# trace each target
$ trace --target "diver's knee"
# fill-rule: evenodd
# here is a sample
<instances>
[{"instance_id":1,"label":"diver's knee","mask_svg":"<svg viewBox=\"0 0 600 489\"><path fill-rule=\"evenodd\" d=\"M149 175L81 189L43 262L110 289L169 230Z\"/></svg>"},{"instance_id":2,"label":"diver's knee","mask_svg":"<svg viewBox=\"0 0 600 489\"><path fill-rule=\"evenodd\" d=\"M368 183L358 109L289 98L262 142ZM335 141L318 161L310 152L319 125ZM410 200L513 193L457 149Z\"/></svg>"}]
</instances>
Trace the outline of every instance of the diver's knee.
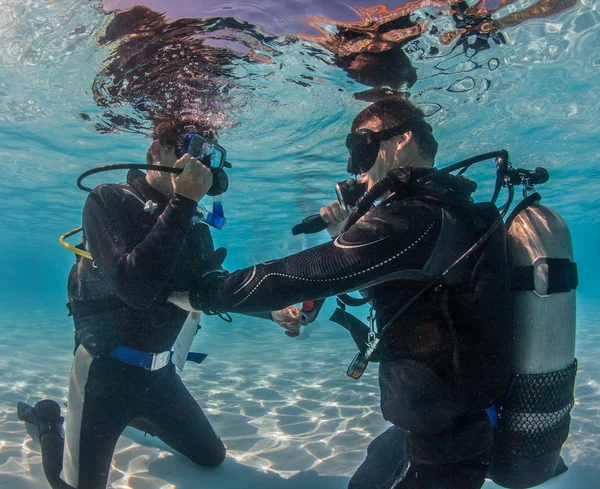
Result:
<instances>
[{"instance_id":1,"label":"diver's knee","mask_svg":"<svg viewBox=\"0 0 600 489\"><path fill-rule=\"evenodd\" d=\"M192 460L199 465L205 467L216 467L222 464L226 457L226 449L224 445L219 446L221 447L216 447L208 453L205 452L197 457Z\"/></svg>"},{"instance_id":2,"label":"diver's knee","mask_svg":"<svg viewBox=\"0 0 600 489\"><path fill-rule=\"evenodd\" d=\"M222 464L226 458L226 450L223 450L223 451L219 453L205 459L203 464L202 465L206 467L216 467Z\"/></svg>"},{"instance_id":3,"label":"diver's knee","mask_svg":"<svg viewBox=\"0 0 600 489\"><path fill-rule=\"evenodd\" d=\"M365 489L364 479L362 482L355 474L350 480L348 484L347 489Z\"/></svg>"}]
</instances>

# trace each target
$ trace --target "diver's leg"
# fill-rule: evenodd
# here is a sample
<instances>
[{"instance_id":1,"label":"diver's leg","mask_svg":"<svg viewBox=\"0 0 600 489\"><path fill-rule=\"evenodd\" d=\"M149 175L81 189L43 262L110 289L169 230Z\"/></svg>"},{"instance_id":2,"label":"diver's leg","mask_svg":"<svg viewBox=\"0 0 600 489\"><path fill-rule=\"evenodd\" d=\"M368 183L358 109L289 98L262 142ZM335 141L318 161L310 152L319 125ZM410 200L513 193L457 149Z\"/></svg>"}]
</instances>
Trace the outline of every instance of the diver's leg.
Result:
<instances>
[{"instance_id":1,"label":"diver's leg","mask_svg":"<svg viewBox=\"0 0 600 489\"><path fill-rule=\"evenodd\" d=\"M487 472L489 468L490 453L493 443L493 432L486 411L464 414L455 424L451 431L435 433L422 433L412 432L407 435L408 443L409 463L408 468L396 482L393 489L479 489L484 483Z\"/></svg>"},{"instance_id":2,"label":"diver's leg","mask_svg":"<svg viewBox=\"0 0 600 489\"><path fill-rule=\"evenodd\" d=\"M65 422L61 415L61 408L55 401L49 400L41 400L33 407L19 401L17 408L17 412L19 419L38 426L39 438L41 448L43 469L48 482L53 489L67 489L71 487L59 478L63 463L63 456L64 440L60 433L60 426Z\"/></svg>"},{"instance_id":3,"label":"diver's leg","mask_svg":"<svg viewBox=\"0 0 600 489\"><path fill-rule=\"evenodd\" d=\"M226 454L226 449L223 443L210 424L203 411L184 385L172 364L164 368L169 369L153 387L152 396L147 400L145 413L141 416L151 422L157 437L174 449L201 466L210 467L217 466L224 461Z\"/></svg>"},{"instance_id":4,"label":"diver's leg","mask_svg":"<svg viewBox=\"0 0 600 489\"><path fill-rule=\"evenodd\" d=\"M451 464L439 465L428 465L411 462L408 469L395 483L391 489L480 489L485 482L485 478L489 467L486 456L479 456L472 459Z\"/></svg>"},{"instance_id":5,"label":"diver's leg","mask_svg":"<svg viewBox=\"0 0 600 489\"><path fill-rule=\"evenodd\" d=\"M138 417L137 417L131 421L128 426L136 429L152 436L157 436L155 429L154 424L147 419Z\"/></svg>"},{"instance_id":6,"label":"diver's leg","mask_svg":"<svg viewBox=\"0 0 600 489\"><path fill-rule=\"evenodd\" d=\"M407 463L407 443L406 432L395 426L392 426L387 430L372 441L367 450L367 457L350 480L348 489L387 489L392 487L394 483L404 470Z\"/></svg>"},{"instance_id":7,"label":"diver's leg","mask_svg":"<svg viewBox=\"0 0 600 489\"><path fill-rule=\"evenodd\" d=\"M63 462L64 440L60 434L56 433L49 433L40 438L40 442L42 454L42 462L45 475L52 489L74 489L60 478Z\"/></svg>"},{"instance_id":8,"label":"diver's leg","mask_svg":"<svg viewBox=\"0 0 600 489\"><path fill-rule=\"evenodd\" d=\"M120 435L132 417L129 405L132 401L127 397L128 387L126 369L130 367L108 358L93 358L81 345L76 353L71 374L68 398L68 413L65 431L66 437L61 478L71 486L80 489L105 489L107 482L114 450Z\"/></svg>"}]
</instances>

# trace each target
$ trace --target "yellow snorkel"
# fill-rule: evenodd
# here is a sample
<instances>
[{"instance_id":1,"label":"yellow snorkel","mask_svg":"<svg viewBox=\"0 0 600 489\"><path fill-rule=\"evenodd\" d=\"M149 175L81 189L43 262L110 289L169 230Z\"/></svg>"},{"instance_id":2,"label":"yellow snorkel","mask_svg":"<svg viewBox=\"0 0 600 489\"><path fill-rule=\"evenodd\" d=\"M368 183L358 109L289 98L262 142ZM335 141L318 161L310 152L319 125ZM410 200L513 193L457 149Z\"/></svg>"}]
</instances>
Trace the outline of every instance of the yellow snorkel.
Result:
<instances>
[{"instance_id":1,"label":"yellow snorkel","mask_svg":"<svg viewBox=\"0 0 600 489\"><path fill-rule=\"evenodd\" d=\"M83 228L81 226L77 228L67 232L59 237L59 242L61 246L74 253L85 258L93 259L91 254L87 251L83 250L71 245L66 242L66 238L70 237L82 231Z\"/></svg>"}]
</instances>

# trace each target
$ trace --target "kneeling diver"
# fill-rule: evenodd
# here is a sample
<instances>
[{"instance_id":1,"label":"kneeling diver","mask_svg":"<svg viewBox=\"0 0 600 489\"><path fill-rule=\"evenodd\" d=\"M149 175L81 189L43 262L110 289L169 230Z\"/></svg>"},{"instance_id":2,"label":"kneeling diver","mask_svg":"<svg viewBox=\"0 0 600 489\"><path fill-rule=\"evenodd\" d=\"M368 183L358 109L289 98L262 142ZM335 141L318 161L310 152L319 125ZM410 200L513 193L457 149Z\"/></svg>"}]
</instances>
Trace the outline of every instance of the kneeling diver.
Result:
<instances>
[{"instance_id":1,"label":"kneeling diver","mask_svg":"<svg viewBox=\"0 0 600 489\"><path fill-rule=\"evenodd\" d=\"M350 481L351 489L480 489L489 470L495 432L488 411L507 395L512 377L512 299L506 228L497 207L492 203L474 203L471 195L476 186L471 180L432 169L438 145L422 111L405 100L392 97L379 100L357 114L347 139L349 173L362 174L369 191L348 219L342 233L330 242L279 260L256 265L218 280L204 280L188 292L173 293L170 300L184 309L226 312L258 312L274 302L276 307L366 289L371 303L370 325L366 342L353 327L361 351L348 373L358 379L368 361L378 361L382 416L395 425L371 443L366 460ZM551 448L559 451L567 436L562 427L572 404L573 369L569 365L559 414L561 429ZM558 455L541 463L542 479L553 474Z\"/></svg>"},{"instance_id":2,"label":"kneeling diver","mask_svg":"<svg viewBox=\"0 0 600 489\"><path fill-rule=\"evenodd\" d=\"M226 448L207 418L176 372L174 363L185 362L192 340L199 326L196 318L166 301L172 291L193 286L197 276L224 273L221 266L226 254L223 248L215 250L207 224L207 215L197 212L198 201L206 194L219 195L227 188L225 152L217 143L212 130L199 120L178 119L163 122L156 127L146 158L150 168L147 174L134 170L129 171L126 185L100 185L90 193L83 211L84 244L80 246L68 280L69 306L74 319L76 350L70 379L65 440L61 437L60 426L63 422L59 404L50 400L39 401L33 408L21 402L18 407L19 418L38 425L45 474L52 488L103 489L106 485L116 443L127 424L148 424L153 433L171 447L201 466L218 466L225 458ZM292 331L299 329L296 319L298 311L290 308L263 316ZM223 224L223 215L214 211L211 223L218 227ZM180 173L153 170L155 166Z\"/></svg>"}]
</instances>

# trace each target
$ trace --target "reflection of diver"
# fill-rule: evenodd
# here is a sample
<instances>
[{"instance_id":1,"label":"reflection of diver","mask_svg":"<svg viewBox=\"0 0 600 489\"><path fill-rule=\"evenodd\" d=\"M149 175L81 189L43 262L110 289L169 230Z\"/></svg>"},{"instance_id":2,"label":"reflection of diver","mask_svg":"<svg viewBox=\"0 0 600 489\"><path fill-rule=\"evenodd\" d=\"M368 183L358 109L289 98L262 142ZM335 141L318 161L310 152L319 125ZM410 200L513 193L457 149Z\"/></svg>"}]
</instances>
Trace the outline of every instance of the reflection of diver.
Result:
<instances>
[{"instance_id":1,"label":"reflection of diver","mask_svg":"<svg viewBox=\"0 0 600 489\"><path fill-rule=\"evenodd\" d=\"M201 361L204 355L188 352L198 328L198 319L165 301L171 292L193 284L198 276L223 272L221 266L226 254L223 248L215 250L205 217L197 215L197 203L206 193L214 195L225 191L225 178L214 178L225 165L224 152L200 121L165 121L157 127L147 157L149 164L183 169L178 175L152 170L145 175L137 170L129 171L126 185L100 185L89 194L83 213L84 243L77 248L78 255L68 280L69 305L74 319L76 348L68 395L68 411L65 441L59 434L60 408L54 401L42 400L33 408L22 403L17 407L20 419L38 424L45 473L52 487L103 488L106 484L115 445L124 428L135 419L135 426L144 426L171 447L201 466L217 466L225 459L225 447L198 404L188 391L175 371L175 364L181 369L186 359ZM279 324L286 321L285 313L278 312L273 318Z\"/></svg>"},{"instance_id":2,"label":"reflection of diver","mask_svg":"<svg viewBox=\"0 0 600 489\"><path fill-rule=\"evenodd\" d=\"M218 77L229 72L228 63L233 59L233 53L207 45L202 38L192 38L194 34L203 32L207 21L200 19L195 22L199 25L186 26L181 20L175 25L169 24L165 15L140 5L127 10L115 13L99 38L101 45L115 46L102 71L94 80L93 89L94 98L99 106L119 106L125 104L145 114L148 118L156 120L170 114L180 114L191 106L193 99L195 109L204 113L217 112L216 101L222 100L223 80ZM120 125L123 121L108 113L104 115L113 124Z\"/></svg>"},{"instance_id":3,"label":"reflection of diver","mask_svg":"<svg viewBox=\"0 0 600 489\"><path fill-rule=\"evenodd\" d=\"M188 114L200 113L214 121L225 120L224 106L227 102L229 89L235 84L233 69L236 61L247 63L258 61L255 52L268 53L272 50L267 43L274 38L266 34L258 27L233 17L211 17L195 19L177 19L170 23L165 15L141 4L129 9L115 12L99 38L99 44L114 47L101 73L96 76L93 86L94 99L100 107L112 107L131 106L137 111L145 114L144 119L155 120ZM136 121L127 116L107 111L104 116L108 125L96 127L104 131L124 126L135 129ZM235 35L235 41L241 45L239 51L222 46L221 40ZM211 38L217 40L218 46L210 42Z\"/></svg>"},{"instance_id":4,"label":"reflection of diver","mask_svg":"<svg viewBox=\"0 0 600 489\"><path fill-rule=\"evenodd\" d=\"M443 43L448 44L459 38L457 45L462 46L465 52L469 49L476 53L489 47L489 38L497 44L506 44L506 38L500 30L520 24L530 19L547 17L563 11L577 4L577 0L541 0L523 10L511 12L503 16L492 17L492 14L509 4L517 3L513 0L502 0L493 8L488 8L487 2L482 1L470 6L465 1L451 2L451 11L456 29L442 33L440 38Z\"/></svg>"},{"instance_id":5,"label":"reflection of diver","mask_svg":"<svg viewBox=\"0 0 600 489\"><path fill-rule=\"evenodd\" d=\"M336 57L338 63L348 74L354 80L362 84L373 87L388 87L394 89L405 87L410 88L417 80L417 74L409 59L402 49L402 44L395 42L387 42L369 37L366 43L365 38L367 33L347 28L340 28L338 34L340 41L340 47ZM385 26L390 29L394 28L393 24Z\"/></svg>"},{"instance_id":6,"label":"reflection of diver","mask_svg":"<svg viewBox=\"0 0 600 489\"><path fill-rule=\"evenodd\" d=\"M503 401L510 389L513 341L511 288L506 229L494 203L475 204L471 197L476 185L470 179L431 169L438 145L421 111L399 98L384 98L358 114L346 142L350 151L349 172L365 174L370 189L345 224L345 230L333 241L286 258L250 267L217 281L207 280L191 293L175 293L170 299L181 307L222 311L259 311L274 299L281 305L367 288L371 303L370 328L355 337L361 352L347 373L358 379L369 361L379 361L382 415L395 425L371 443L366 460L349 483L351 488L469 489L482 487L490 466L490 457L494 442L495 406L502 400L497 461L492 466L493 477L511 487L527 487L547 479L556 468L561 445L568 433L575 369L573 356L574 320L571 308L564 314L560 329L551 330L561 341L542 328L533 340L526 335L515 342L515 350L538 349L529 363L520 357L508 401ZM537 314L536 321L545 316L547 326L566 301L572 303L577 279L567 243L561 251L523 232L525 239L510 252L522 250L518 271L522 276L511 284L527 295L518 307L524 309L536 293L554 295ZM494 201L503 184L513 196L513 185L544 180L546 173L513 170L504 151L498 156L499 176ZM534 213L515 217L526 231L542 221ZM532 258L548 249L557 253L532 262ZM546 288L533 283L543 275L550 282ZM358 334L361 327L345 325ZM543 349L558 344L557 350Z\"/></svg>"},{"instance_id":7,"label":"reflection of diver","mask_svg":"<svg viewBox=\"0 0 600 489\"><path fill-rule=\"evenodd\" d=\"M320 26L325 20L318 18L309 19L309 23L322 32L322 36L313 39L334 54L335 63L346 71L351 78L360 83L375 88L385 87L395 90L402 88L409 88L417 81L417 73L403 49L405 43L421 34L421 25L410 20L409 15L400 15L367 25L363 23L338 23L333 34Z\"/></svg>"},{"instance_id":8,"label":"reflection of diver","mask_svg":"<svg viewBox=\"0 0 600 489\"><path fill-rule=\"evenodd\" d=\"M308 24L320 31L321 35L308 38L333 53L335 63L357 82L373 88L356 94L356 98L372 102L397 90L411 88L416 81L418 72L407 55L422 50L421 60L443 58L462 55L470 59L477 54L490 48L490 42L501 45L506 43L506 37L501 30L521 23L530 19L550 16L574 6L578 0L540 0L535 4L523 10L509 13L501 17L492 15L508 4L513 4L515 0L502 0L493 8L489 8L484 0L471 5L461 0L415 0L390 11L383 5L355 9L360 16L360 22L340 22L321 17L308 17ZM440 53L437 46L423 46L418 39L425 33L438 37L442 44L453 44L449 53ZM439 6L442 10L434 16L422 8ZM451 29L447 29L446 16L451 16L454 25ZM436 26L436 15L445 21ZM407 92L401 95L408 97Z\"/></svg>"}]
</instances>

